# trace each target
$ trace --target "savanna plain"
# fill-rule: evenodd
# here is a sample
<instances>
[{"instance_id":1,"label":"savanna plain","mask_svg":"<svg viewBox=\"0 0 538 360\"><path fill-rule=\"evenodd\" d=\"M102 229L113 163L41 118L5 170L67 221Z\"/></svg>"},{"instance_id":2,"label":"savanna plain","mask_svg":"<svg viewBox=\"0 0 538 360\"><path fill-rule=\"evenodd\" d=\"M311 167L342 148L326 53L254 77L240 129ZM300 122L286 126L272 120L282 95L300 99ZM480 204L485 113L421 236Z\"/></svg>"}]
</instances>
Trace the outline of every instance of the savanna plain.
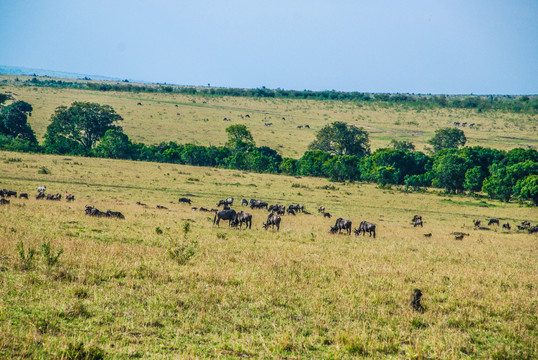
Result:
<instances>
[{"instance_id":1,"label":"savanna plain","mask_svg":"<svg viewBox=\"0 0 538 360\"><path fill-rule=\"evenodd\" d=\"M493 225L487 230L474 227L473 220L495 218L515 224L538 221L538 210L526 204L501 202L480 198L447 195L438 189L409 193L400 188L384 189L365 183L332 183L325 179L249 173L234 170L91 158L0 152L0 187L29 193L29 200L11 198L10 204L0 206L0 358L160 359L165 358L370 358L457 359L466 358L531 359L537 357L538 295L537 235ZM436 110L420 111L398 108L358 108L352 103L230 98L200 98L181 95L97 93L79 90L3 87L35 107L30 123L41 137L55 107L79 100L111 104L124 119L123 126L131 138L149 143L166 141L224 144L224 115L249 126L257 143L279 149L285 156L300 156L314 136L315 130L334 120L351 120L373 129L372 148L384 146L393 138L414 141L420 149L436 128L466 116L482 126L467 132L470 144L508 149L524 143L536 145L536 121L526 115L498 113L478 114L463 110ZM254 216L251 230L229 228L227 222L213 226L213 213L196 211L192 207L215 208L218 200L234 196L234 209L241 210L240 198L262 199L271 204L303 204L310 214L283 215L280 230L261 228L268 211L243 208ZM355 229L363 219L376 224L376 237L328 234L337 216L351 220ZM47 185L47 193L74 193L75 202L35 200L38 185ZM85 205L122 212L126 219L86 217ZM424 312L416 312L408 303L413 289L421 289ZM424 227L413 227L411 220L415 214L423 215ZM316 210L323 205L333 218L325 218ZM179 196L192 198L192 205L178 203ZM296 128L296 124L310 124L314 131ZM453 231L469 234L456 241ZM238 115L251 114L249 121ZM262 125L273 120L273 128Z\"/></svg>"}]
</instances>

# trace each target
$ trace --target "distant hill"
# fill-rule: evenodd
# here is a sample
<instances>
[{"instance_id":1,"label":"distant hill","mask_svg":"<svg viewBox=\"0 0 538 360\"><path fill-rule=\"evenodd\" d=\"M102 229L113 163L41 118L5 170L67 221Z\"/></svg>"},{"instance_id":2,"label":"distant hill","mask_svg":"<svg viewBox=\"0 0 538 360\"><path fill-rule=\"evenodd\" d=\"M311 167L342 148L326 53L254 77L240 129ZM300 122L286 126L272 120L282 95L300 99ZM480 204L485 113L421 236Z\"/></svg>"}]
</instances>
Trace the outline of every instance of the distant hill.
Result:
<instances>
[{"instance_id":1,"label":"distant hill","mask_svg":"<svg viewBox=\"0 0 538 360\"><path fill-rule=\"evenodd\" d=\"M33 75L53 77L57 78L78 79L90 79L94 80L115 81L119 81L123 80L123 79L98 75L94 75L74 73L59 71L41 69L29 68L25 67L15 66L0 65L0 73L16 75Z\"/></svg>"}]
</instances>

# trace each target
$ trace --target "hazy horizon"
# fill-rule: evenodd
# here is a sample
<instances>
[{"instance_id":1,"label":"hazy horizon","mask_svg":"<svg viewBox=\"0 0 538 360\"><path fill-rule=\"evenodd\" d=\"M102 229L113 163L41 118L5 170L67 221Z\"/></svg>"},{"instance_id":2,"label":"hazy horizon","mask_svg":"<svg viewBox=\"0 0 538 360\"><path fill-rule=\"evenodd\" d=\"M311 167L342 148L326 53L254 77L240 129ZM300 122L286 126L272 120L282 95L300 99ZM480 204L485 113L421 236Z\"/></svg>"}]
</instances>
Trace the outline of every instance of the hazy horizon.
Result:
<instances>
[{"instance_id":1,"label":"hazy horizon","mask_svg":"<svg viewBox=\"0 0 538 360\"><path fill-rule=\"evenodd\" d=\"M4 35L1 39L0 65L12 66L155 83L236 88L261 88L323 91L328 90L380 93L452 94L538 94L538 88L538 3L533 1L504 2L500 1L442 2L413 1L404 3L393 1L370 2L338 1L329 3L322 1L277 1L269 3L242 1L178 1L134 2L126 1L85 3L65 1L42 2L32 1L14 3L0 0L0 30Z\"/></svg>"}]
</instances>

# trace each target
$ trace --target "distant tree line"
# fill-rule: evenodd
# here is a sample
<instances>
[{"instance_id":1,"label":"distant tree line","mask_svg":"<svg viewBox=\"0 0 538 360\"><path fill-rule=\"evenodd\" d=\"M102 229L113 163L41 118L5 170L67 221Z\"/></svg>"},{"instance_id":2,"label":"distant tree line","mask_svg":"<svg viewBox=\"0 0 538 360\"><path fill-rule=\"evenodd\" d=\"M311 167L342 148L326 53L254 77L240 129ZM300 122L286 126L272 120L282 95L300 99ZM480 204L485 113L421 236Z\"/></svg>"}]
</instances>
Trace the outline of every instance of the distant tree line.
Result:
<instances>
[{"instance_id":1,"label":"distant tree line","mask_svg":"<svg viewBox=\"0 0 538 360\"><path fill-rule=\"evenodd\" d=\"M319 100L332 100L349 101L361 103L374 103L382 105L389 105L396 104L407 107L419 109L438 108L450 108L473 109L479 112L490 110L500 110L521 113L530 113L535 114L538 110L538 96L523 95L519 96L499 95L452 95L396 94L356 92L347 92L331 90L322 91L298 90L268 89L264 87L253 89L182 86L162 84L134 84L127 82L92 82L87 78L77 81L68 81L34 77L24 81L19 81L23 85L44 87L86 89L101 91L109 91L143 93L177 93L190 95L248 97L259 98L308 99Z\"/></svg>"},{"instance_id":2,"label":"distant tree line","mask_svg":"<svg viewBox=\"0 0 538 360\"><path fill-rule=\"evenodd\" d=\"M300 159L284 158L275 150L265 146L257 147L251 133L245 125L231 125L226 130L228 140L224 146L206 146L168 142L152 145L132 142L119 125L123 119L110 106L76 101L70 107L60 106L51 117L43 145L38 144L34 133L27 122L27 116L31 116L32 106L24 101L17 101L7 106L1 106L0 119L0 149L14 151L84 156L228 168L263 173L281 173L289 175L323 177L336 181L362 181L376 183L383 187L401 185L413 192L431 186L443 189L448 193L467 193L472 194L482 191L492 198L507 202L514 199L529 200L538 206L538 152L533 149L515 149L508 151L479 147L464 147L466 140L463 130L449 128L437 130L434 137L428 142L433 146L431 154L415 151L412 143L404 141L392 141L390 148L378 149L371 154L368 134L365 130L342 122L334 122L321 129L307 150ZM4 103L10 97L0 97Z\"/></svg>"}]
</instances>

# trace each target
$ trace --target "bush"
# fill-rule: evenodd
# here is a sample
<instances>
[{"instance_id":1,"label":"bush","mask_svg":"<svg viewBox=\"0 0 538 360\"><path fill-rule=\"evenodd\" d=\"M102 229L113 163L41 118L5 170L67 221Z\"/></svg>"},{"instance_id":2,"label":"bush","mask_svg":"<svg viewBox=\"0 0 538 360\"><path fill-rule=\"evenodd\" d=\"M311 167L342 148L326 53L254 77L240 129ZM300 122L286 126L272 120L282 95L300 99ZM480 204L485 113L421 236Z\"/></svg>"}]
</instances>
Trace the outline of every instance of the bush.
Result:
<instances>
[{"instance_id":1,"label":"bush","mask_svg":"<svg viewBox=\"0 0 538 360\"><path fill-rule=\"evenodd\" d=\"M24 270L28 270L32 268L33 268L34 264L33 263L34 257L36 253L35 249L28 247L28 251L26 253L24 249L24 244L22 240L18 243L17 247L19 258L21 262L21 269Z\"/></svg>"},{"instance_id":2,"label":"bush","mask_svg":"<svg viewBox=\"0 0 538 360\"><path fill-rule=\"evenodd\" d=\"M42 251L42 255L43 255L45 260L45 264L49 267L51 267L57 264L59 260L60 255L63 253L63 249L61 247L58 251L55 256L49 241L45 243L43 243L41 247Z\"/></svg>"}]
</instances>

